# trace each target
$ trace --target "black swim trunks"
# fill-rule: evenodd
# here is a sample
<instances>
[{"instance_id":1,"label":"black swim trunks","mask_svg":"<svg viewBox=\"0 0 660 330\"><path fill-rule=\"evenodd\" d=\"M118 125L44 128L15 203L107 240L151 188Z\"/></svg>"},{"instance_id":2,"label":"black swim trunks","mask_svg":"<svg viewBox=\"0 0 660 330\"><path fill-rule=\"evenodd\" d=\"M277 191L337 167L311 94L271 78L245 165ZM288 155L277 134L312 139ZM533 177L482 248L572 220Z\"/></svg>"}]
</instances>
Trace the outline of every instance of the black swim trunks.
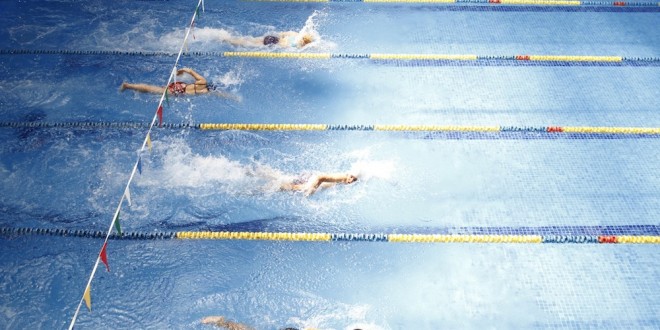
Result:
<instances>
[{"instance_id":1,"label":"black swim trunks","mask_svg":"<svg viewBox=\"0 0 660 330\"><path fill-rule=\"evenodd\" d=\"M269 35L264 37L263 42L264 45L271 45L279 43L279 38L276 36Z\"/></svg>"}]
</instances>

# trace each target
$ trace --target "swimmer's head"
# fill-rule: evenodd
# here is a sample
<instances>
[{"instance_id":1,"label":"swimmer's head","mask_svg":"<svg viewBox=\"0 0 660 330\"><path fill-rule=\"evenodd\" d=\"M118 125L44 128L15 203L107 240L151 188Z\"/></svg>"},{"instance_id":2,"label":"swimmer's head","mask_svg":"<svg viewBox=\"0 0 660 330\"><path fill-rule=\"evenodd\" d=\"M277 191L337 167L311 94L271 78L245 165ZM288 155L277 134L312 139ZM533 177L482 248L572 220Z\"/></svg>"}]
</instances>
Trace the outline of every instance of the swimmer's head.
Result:
<instances>
[{"instance_id":1,"label":"swimmer's head","mask_svg":"<svg viewBox=\"0 0 660 330\"><path fill-rule=\"evenodd\" d=\"M313 36L309 34L305 34L302 38L301 41L301 46L307 46L305 45L309 44L314 41L314 37Z\"/></svg>"},{"instance_id":2,"label":"swimmer's head","mask_svg":"<svg viewBox=\"0 0 660 330\"><path fill-rule=\"evenodd\" d=\"M358 181L358 177L354 175L350 174L347 174L346 177L345 182L348 184L350 184Z\"/></svg>"},{"instance_id":3,"label":"swimmer's head","mask_svg":"<svg viewBox=\"0 0 660 330\"><path fill-rule=\"evenodd\" d=\"M269 36L265 36L263 40L263 44L267 46L279 43L279 39L277 36L267 35Z\"/></svg>"}]
</instances>

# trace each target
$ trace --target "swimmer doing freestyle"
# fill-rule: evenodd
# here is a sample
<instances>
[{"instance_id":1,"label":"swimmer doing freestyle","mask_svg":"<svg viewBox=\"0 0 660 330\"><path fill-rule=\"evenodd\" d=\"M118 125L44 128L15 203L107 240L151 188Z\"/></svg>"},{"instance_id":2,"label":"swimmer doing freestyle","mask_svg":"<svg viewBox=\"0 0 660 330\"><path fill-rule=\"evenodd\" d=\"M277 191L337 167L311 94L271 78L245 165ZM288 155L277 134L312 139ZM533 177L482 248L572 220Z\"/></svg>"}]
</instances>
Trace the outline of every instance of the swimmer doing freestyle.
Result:
<instances>
[{"instance_id":1,"label":"swimmer doing freestyle","mask_svg":"<svg viewBox=\"0 0 660 330\"><path fill-rule=\"evenodd\" d=\"M277 46L283 48L302 48L315 41L315 37L309 33L301 33L293 31L286 31L284 32L280 32L257 37L235 37L221 38L221 40L234 46L249 47L272 46Z\"/></svg>"},{"instance_id":2,"label":"swimmer doing freestyle","mask_svg":"<svg viewBox=\"0 0 660 330\"><path fill-rule=\"evenodd\" d=\"M211 92L222 97L238 101L238 98L234 95L217 89L215 85L208 83L206 79L194 70L189 68L184 68L177 70L177 75L181 75L186 72L196 80L192 83L187 83L178 81L170 83L168 86L159 86L137 83L138 84L123 82L120 88L120 92L127 89L134 90L139 92L160 94L164 93L166 88L170 95L176 96L191 95L199 95L211 93Z\"/></svg>"}]
</instances>

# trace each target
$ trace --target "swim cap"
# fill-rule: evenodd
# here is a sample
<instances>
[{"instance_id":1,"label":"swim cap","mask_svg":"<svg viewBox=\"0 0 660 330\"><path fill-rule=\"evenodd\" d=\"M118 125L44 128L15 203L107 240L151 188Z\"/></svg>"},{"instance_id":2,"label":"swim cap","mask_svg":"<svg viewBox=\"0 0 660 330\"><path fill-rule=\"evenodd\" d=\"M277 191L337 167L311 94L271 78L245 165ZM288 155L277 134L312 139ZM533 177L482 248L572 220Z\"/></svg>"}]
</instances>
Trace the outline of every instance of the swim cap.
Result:
<instances>
[{"instance_id":1,"label":"swim cap","mask_svg":"<svg viewBox=\"0 0 660 330\"><path fill-rule=\"evenodd\" d=\"M269 35L264 37L263 42L264 45L271 45L279 43L279 38L276 36Z\"/></svg>"}]
</instances>

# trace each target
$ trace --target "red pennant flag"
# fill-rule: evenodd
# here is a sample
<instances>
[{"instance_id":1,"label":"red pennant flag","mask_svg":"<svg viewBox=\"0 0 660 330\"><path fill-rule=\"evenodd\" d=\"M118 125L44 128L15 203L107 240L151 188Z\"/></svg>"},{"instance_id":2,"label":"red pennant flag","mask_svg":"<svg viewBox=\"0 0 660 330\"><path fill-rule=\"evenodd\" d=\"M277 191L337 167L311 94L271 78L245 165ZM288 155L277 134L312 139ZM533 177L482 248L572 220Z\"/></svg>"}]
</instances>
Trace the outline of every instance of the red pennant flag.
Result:
<instances>
[{"instance_id":1,"label":"red pennant flag","mask_svg":"<svg viewBox=\"0 0 660 330\"><path fill-rule=\"evenodd\" d=\"M107 247L107 242L105 242L100 253L100 256L101 260L105 265L108 272L110 271L109 266L107 259L106 249Z\"/></svg>"},{"instance_id":2,"label":"red pennant flag","mask_svg":"<svg viewBox=\"0 0 660 330\"><path fill-rule=\"evenodd\" d=\"M159 127L162 127L163 115L163 109L162 105L159 105L158 110L157 108L157 113L159 121Z\"/></svg>"}]
</instances>

